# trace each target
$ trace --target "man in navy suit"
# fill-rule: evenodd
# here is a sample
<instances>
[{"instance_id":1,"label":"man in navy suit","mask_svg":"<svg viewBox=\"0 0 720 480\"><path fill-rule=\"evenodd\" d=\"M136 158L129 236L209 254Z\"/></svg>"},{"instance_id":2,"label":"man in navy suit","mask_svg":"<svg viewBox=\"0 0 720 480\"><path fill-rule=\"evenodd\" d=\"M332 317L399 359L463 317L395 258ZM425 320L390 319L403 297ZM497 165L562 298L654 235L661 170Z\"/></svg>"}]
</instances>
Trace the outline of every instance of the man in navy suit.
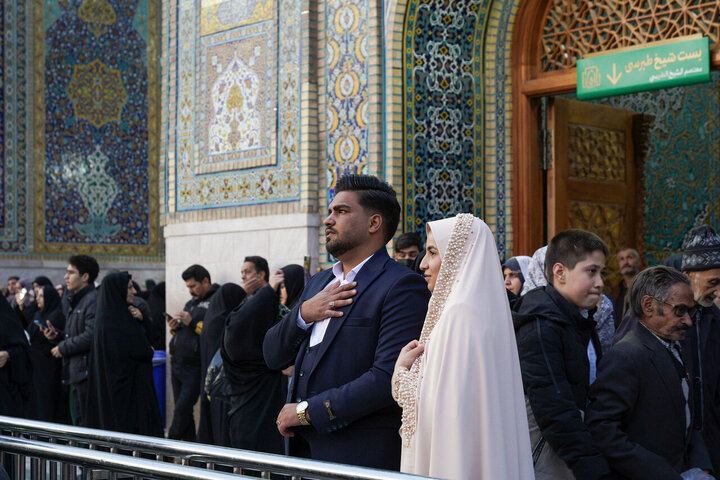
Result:
<instances>
[{"instance_id":1,"label":"man in navy suit","mask_svg":"<svg viewBox=\"0 0 720 480\"><path fill-rule=\"evenodd\" d=\"M285 405L279 413L277 423L280 434L290 438L290 455L370 467L398 470L400 465L401 438L398 432L401 422L401 410L391 397L391 380L394 364L402 347L419 336L426 314L429 292L422 277L390 259L384 245L393 237L399 221L400 209L393 188L371 175L347 175L339 179L325 223L326 250L340 261L331 269L317 274L307 284L299 301L288 315L266 334L263 349L266 362L270 368L279 370L295 365L290 397L294 402Z\"/></svg>"}]
</instances>

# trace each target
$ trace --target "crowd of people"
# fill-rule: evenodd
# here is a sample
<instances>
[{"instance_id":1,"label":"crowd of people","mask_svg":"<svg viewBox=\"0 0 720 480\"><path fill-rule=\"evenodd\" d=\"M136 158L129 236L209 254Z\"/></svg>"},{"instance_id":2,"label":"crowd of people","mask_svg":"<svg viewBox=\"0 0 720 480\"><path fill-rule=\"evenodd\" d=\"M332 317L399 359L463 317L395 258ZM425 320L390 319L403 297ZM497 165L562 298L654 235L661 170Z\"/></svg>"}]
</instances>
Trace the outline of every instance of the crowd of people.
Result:
<instances>
[{"instance_id":1,"label":"crowd of people","mask_svg":"<svg viewBox=\"0 0 720 480\"><path fill-rule=\"evenodd\" d=\"M168 438L386 469L450 479L711 479L720 469L720 238L708 225L690 230L681 255L669 257L667 264L641 269L640 254L630 247L615 252L621 277L618 285L604 285L605 265L611 253L601 238L583 230L562 231L531 256L512 257L501 263L492 233L484 222L468 213L426 224L426 241L413 232L398 236L393 260L385 246L395 236L401 211L393 187L370 175L341 176L324 222L327 250L338 262L311 277L299 264L271 270L265 258L246 256L237 283L214 284L206 268L193 264L181 274L191 298L180 312L164 312L164 283L143 294L127 272L110 272L95 289L99 268L94 258L79 254L69 259L63 291L41 276L31 284L14 277L8 281L8 302L2 302L0 337L0 413L146 435L164 435L150 370L154 349L163 348L168 325L174 407ZM195 425L192 407L200 399L199 425Z\"/></svg>"}]
</instances>

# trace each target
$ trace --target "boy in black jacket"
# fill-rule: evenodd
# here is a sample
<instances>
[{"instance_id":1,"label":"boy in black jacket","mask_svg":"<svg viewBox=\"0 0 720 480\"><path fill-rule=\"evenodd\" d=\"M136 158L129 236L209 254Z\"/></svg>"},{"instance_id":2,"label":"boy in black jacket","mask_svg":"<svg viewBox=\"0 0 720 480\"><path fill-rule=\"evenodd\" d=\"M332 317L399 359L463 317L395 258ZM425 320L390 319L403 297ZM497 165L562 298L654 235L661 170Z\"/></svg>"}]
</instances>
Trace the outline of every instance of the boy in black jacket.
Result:
<instances>
[{"instance_id":1,"label":"boy in black jacket","mask_svg":"<svg viewBox=\"0 0 720 480\"><path fill-rule=\"evenodd\" d=\"M609 249L598 236L582 230L567 230L556 235L551 241L546 252L545 272L549 285L530 291L515 305L514 320L528 413L536 479L610 479L610 469L606 461L594 444L583 422L583 418L588 399L588 389L595 377L596 367L601 351L592 316L601 297L603 286L602 274Z\"/></svg>"}]
</instances>

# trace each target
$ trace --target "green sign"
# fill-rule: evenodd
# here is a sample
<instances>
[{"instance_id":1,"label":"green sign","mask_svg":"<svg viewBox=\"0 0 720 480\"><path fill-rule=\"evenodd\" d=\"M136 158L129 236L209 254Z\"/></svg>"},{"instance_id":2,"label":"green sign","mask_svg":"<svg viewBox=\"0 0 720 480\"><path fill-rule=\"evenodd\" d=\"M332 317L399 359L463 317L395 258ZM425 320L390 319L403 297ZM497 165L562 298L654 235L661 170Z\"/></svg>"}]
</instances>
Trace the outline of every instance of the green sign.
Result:
<instances>
[{"instance_id":1,"label":"green sign","mask_svg":"<svg viewBox=\"0 0 720 480\"><path fill-rule=\"evenodd\" d=\"M577 64L577 98L582 100L710 81L710 59L708 38L697 35L673 40L668 40L591 56L579 60Z\"/></svg>"}]
</instances>

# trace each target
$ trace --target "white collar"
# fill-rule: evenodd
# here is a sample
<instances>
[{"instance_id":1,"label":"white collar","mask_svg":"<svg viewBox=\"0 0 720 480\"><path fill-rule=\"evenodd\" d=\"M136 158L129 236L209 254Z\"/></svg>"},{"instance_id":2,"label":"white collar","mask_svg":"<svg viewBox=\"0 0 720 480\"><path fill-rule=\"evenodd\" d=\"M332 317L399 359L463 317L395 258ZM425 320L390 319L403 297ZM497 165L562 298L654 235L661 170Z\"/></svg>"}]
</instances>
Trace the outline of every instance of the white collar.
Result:
<instances>
[{"instance_id":1,"label":"white collar","mask_svg":"<svg viewBox=\"0 0 720 480\"><path fill-rule=\"evenodd\" d=\"M352 282L357 274L368 261L374 254L364 260L356 266L345 276L343 266L341 261L335 263L332 269L332 273L334 274L335 278L342 281L345 280L348 282Z\"/></svg>"}]
</instances>

